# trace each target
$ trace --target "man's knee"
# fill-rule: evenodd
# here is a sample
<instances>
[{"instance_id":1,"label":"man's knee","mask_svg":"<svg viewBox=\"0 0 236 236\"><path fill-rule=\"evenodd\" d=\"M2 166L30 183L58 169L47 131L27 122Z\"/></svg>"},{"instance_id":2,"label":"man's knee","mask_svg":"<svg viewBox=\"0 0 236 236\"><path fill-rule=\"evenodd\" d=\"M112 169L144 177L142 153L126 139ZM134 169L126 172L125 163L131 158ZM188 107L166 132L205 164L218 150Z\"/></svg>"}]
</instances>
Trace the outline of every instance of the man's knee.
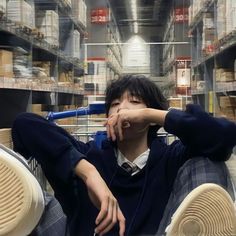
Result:
<instances>
[{"instance_id":1,"label":"man's knee","mask_svg":"<svg viewBox=\"0 0 236 236\"><path fill-rule=\"evenodd\" d=\"M189 192L190 191L195 188L202 184L207 183L213 183L217 184L221 186L225 189L230 192L232 191L232 182L231 184L229 173L227 168L224 162L214 162L207 158L201 157L197 157L199 158L194 158L187 161L180 169L177 175L175 188L181 188L179 187L187 188Z\"/></svg>"}]
</instances>

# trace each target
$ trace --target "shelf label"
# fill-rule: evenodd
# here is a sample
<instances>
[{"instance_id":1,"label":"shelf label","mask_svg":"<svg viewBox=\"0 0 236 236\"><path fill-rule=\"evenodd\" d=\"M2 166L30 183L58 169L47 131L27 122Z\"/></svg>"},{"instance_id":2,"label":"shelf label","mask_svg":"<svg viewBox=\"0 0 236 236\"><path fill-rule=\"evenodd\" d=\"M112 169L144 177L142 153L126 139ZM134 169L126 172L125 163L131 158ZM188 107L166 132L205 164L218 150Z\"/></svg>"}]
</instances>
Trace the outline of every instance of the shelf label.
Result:
<instances>
[{"instance_id":1,"label":"shelf label","mask_svg":"<svg viewBox=\"0 0 236 236\"><path fill-rule=\"evenodd\" d=\"M176 8L175 11L175 23L188 23L189 17L188 12L188 8Z\"/></svg>"},{"instance_id":2,"label":"shelf label","mask_svg":"<svg viewBox=\"0 0 236 236\"><path fill-rule=\"evenodd\" d=\"M109 8L97 8L92 10L91 11L91 23L96 24L104 24L109 22L110 21L109 12Z\"/></svg>"}]
</instances>

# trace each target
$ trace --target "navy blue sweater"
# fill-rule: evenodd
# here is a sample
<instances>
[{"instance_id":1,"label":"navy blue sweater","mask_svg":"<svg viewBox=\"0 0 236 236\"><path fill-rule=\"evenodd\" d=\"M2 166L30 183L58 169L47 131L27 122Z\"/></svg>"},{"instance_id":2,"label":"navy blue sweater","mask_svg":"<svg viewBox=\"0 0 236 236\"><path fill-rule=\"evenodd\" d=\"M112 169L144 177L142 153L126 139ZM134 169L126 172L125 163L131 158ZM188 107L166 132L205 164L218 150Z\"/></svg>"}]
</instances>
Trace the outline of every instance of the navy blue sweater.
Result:
<instances>
[{"instance_id":1,"label":"navy blue sweater","mask_svg":"<svg viewBox=\"0 0 236 236\"><path fill-rule=\"evenodd\" d=\"M13 128L13 133L14 149L26 157L33 155L41 164L44 171L55 192L55 194L62 206L64 211L68 217L72 236L83 235L89 236L93 234L95 226L95 221L98 211L89 200L86 187L82 181L74 175L74 167L81 159L85 158L96 167L103 178L118 201L121 209L126 219L126 235L151 235L156 233L169 197L172 190L173 183L179 169L187 159L198 156L208 157L213 160L218 161L223 161L228 159L236 142L236 124L225 119L221 118L214 118L210 116L195 105L188 105L186 111L173 110L169 111L166 117L164 127L166 131L181 138L170 145L166 145L161 139L155 138L150 147L150 152L146 166L137 175L131 176L118 166L114 149L114 144L107 140L102 143L102 148L98 148L93 141L86 143L78 142L70 136L63 130L52 123L36 115L25 113L19 116L14 123ZM118 225L105 235L118 235Z\"/></svg>"}]
</instances>

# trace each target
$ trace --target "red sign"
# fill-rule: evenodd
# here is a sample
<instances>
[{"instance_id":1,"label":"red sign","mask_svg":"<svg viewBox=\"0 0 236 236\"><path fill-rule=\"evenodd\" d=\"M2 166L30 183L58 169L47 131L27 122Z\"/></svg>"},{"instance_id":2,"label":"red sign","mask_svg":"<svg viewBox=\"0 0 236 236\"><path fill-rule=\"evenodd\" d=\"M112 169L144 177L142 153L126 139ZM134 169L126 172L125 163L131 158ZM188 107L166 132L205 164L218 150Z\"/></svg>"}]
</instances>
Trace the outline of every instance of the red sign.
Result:
<instances>
[{"instance_id":1,"label":"red sign","mask_svg":"<svg viewBox=\"0 0 236 236\"><path fill-rule=\"evenodd\" d=\"M176 8L175 11L175 23L187 23L189 19L188 10L188 8Z\"/></svg>"},{"instance_id":2,"label":"red sign","mask_svg":"<svg viewBox=\"0 0 236 236\"><path fill-rule=\"evenodd\" d=\"M109 8L96 8L91 11L91 23L98 24L104 24L108 22L109 22Z\"/></svg>"}]
</instances>

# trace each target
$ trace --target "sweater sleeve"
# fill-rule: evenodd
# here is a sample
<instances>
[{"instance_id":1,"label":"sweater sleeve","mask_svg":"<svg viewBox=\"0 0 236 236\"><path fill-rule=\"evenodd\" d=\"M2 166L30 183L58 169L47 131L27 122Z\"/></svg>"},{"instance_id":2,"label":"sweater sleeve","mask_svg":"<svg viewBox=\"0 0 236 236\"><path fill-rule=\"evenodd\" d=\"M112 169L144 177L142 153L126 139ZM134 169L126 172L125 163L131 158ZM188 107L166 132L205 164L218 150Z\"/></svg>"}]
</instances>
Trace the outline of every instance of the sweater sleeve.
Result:
<instances>
[{"instance_id":1,"label":"sweater sleeve","mask_svg":"<svg viewBox=\"0 0 236 236\"><path fill-rule=\"evenodd\" d=\"M76 140L63 129L59 127L55 124L47 120L42 117L35 114L27 113L23 113L18 116L14 122L12 129L12 135L14 146L14 150L18 152L27 158L34 157L42 166L46 168L51 167L56 171L59 177L63 180L67 180L68 178L73 172L74 167L81 159L86 158L86 154L90 147L90 144L88 143L79 142Z\"/></svg>"},{"instance_id":2,"label":"sweater sleeve","mask_svg":"<svg viewBox=\"0 0 236 236\"><path fill-rule=\"evenodd\" d=\"M199 156L199 155L208 157L213 160L218 161L223 161L227 160L230 156L233 148L236 144L236 124L224 118L214 118L204 111L197 105L190 104L186 106L186 111L175 110L175 109L169 111L166 117L164 127L166 131L177 136L188 149L191 156Z\"/></svg>"}]
</instances>

